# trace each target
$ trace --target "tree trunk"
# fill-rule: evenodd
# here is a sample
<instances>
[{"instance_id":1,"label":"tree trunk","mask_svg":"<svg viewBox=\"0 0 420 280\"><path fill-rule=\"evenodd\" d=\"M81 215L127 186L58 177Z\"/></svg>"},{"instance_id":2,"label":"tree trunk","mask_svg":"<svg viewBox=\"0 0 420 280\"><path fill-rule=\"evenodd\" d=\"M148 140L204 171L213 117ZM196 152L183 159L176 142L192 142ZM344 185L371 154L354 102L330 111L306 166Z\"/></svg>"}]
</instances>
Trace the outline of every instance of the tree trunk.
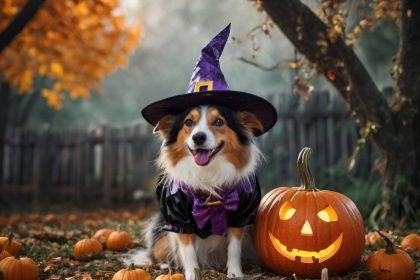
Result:
<instances>
[{"instance_id":1,"label":"tree trunk","mask_svg":"<svg viewBox=\"0 0 420 280\"><path fill-rule=\"evenodd\" d=\"M1 81L0 82L0 185L2 184L3 178L3 158L5 139L6 129L8 121L9 106L11 95L11 90L10 86L7 82Z\"/></svg>"},{"instance_id":2,"label":"tree trunk","mask_svg":"<svg viewBox=\"0 0 420 280\"><path fill-rule=\"evenodd\" d=\"M6 29L0 33L0 54L4 50L23 29L26 25L36 14L39 9L46 0L29 0L22 9L16 16Z\"/></svg>"},{"instance_id":3,"label":"tree trunk","mask_svg":"<svg viewBox=\"0 0 420 280\"><path fill-rule=\"evenodd\" d=\"M402 93L410 97L399 112L388 105L385 97L381 94L368 72L351 47L347 45L341 37L331 41L328 37L328 26L317 17L308 7L298 0L281 1L275 0L262 0L262 6L273 21L283 32L294 45L299 52L306 56L306 58L317 65L317 69L324 72L333 71L336 78L330 81L336 88L349 106L351 114L362 127L369 130L371 138L380 151L383 175L383 202L379 211L382 223L394 225L406 222L414 224L418 216L411 208L420 205L420 194L414 190L419 186L419 150L416 146L419 141L419 128L414 129L415 124L419 125L418 107L419 109L420 59L419 9L420 2L413 0L402 0L403 6L403 23L400 55L403 68L403 73L400 78L399 87Z\"/></svg>"},{"instance_id":4,"label":"tree trunk","mask_svg":"<svg viewBox=\"0 0 420 280\"><path fill-rule=\"evenodd\" d=\"M417 206L420 205L420 195L417 190L420 185L420 132L419 128L420 120L420 116L419 112L420 108L420 2L413 0L401 0L401 29L400 48L399 52L401 72L398 78L397 87L398 85L397 100L394 110L400 120L397 127L395 127L395 144L394 149L387 151L388 158L386 162L385 171L385 188L381 218L389 217L395 211L403 224L404 219L414 219L406 223L414 222L418 223L420 214Z\"/></svg>"},{"instance_id":5,"label":"tree trunk","mask_svg":"<svg viewBox=\"0 0 420 280\"><path fill-rule=\"evenodd\" d=\"M420 202L420 194L418 190L420 183L420 131L419 127L420 121L419 111L420 107L420 2L413 0L401 0L401 33L399 54L401 71L397 83L397 91L393 108L396 121L393 126L386 127L392 132L394 145L385 151L386 159L384 163L384 179L383 200L380 211L379 220L385 221L388 226L400 226L405 224L418 225L420 213L418 209Z\"/></svg>"}]
</instances>

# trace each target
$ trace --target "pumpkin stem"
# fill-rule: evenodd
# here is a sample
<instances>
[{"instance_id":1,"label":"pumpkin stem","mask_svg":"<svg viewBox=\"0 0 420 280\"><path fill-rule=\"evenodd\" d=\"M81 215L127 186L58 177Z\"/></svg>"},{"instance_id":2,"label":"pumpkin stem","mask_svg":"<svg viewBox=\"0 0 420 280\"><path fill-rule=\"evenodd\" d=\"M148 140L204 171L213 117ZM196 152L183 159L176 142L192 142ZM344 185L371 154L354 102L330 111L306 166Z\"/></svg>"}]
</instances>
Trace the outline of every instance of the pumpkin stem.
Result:
<instances>
[{"instance_id":1,"label":"pumpkin stem","mask_svg":"<svg viewBox=\"0 0 420 280\"><path fill-rule=\"evenodd\" d=\"M309 167L309 159L312 153L312 149L307 147L304 147L300 152L298 156L297 164L297 168L299 176L301 180L301 184L300 189L306 191L317 191L319 190L315 187L315 183Z\"/></svg>"},{"instance_id":2,"label":"pumpkin stem","mask_svg":"<svg viewBox=\"0 0 420 280\"><path fill-rule=\"evenodd\" d=\"M128 268L128 270L135 270L135 268L134 263L131 263Z\"/></svg>"},{"instance_id":3,"label":"pumpkin stem","mask_svg":"<svg viewBox=\"0 0 420 280\"><path fill-rule=\"evenodd\" d=\"M13 257L17 260L19 260L21 256L21 250L17 251L15 255Z\"/></svg>"},{"instance_id":4,"label":"pumpkin stem","mask_svg":"<svg viewBox=\"0 0 420 280\"><path fill-rule=\"evenodd\" d=\"M10 232L8 236L8 245L10 246L12 243L14 237L14 233L12 232Z\"/></svg>"},{"instance_id":5,"label":"pumpkin stem","mask_svg":"<svg viewBox=\"0 0 420 280\"><path fill-rule=\"evenodd\" d=\"M379 230L375 230L383 239L386 243L386 254L391 255L396 253L395 250L393 242L386 236L380 231Z\"/></svg>"},{"instance_id":6,"label":"pumpkin stem","mask_svg":"<svg viewBox=\"0 0 420 280\"><path fill-rule=\"evenodd\" d=\"M117 231L120 232L121 230L121 224L118 224L117 227Z\"/></svg>"}]
</instances>

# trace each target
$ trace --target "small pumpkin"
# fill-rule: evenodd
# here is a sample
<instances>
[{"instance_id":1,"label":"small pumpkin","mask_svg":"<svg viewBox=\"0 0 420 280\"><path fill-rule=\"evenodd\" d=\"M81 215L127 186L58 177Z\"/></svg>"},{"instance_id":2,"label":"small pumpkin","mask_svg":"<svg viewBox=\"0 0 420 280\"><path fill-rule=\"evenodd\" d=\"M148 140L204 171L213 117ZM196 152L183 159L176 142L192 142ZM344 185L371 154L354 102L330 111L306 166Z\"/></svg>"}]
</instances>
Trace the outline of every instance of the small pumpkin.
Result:
<instances>
[{"instance_id":1,"label":"small pumpkin","mask_svg":"<svg viewBox=\"0 0 420 280\"><path fill-rule=\"evenodd\" d=\"M380 235L375 231L369 231L365 236L365 244L368 245L374 245L381 241L382 240ZM389 238L391 237L390 233L389 233L385 231L380 231Z\"/></svg>"},{"instance_id":2,"label":"small pumpkin","mask_svg":"<svg viewBox=\"0 0 420 280\"><path fill-rule=\"evenodd\" d=\"M8 251L4 250L3 246L0 246L0 260L2 260L7 257L11 257L12 256Z\"/></svg>"},{"instance_id":3,"label":"small pumpkin","mask_svg":"<svg viewBox=\"0 0 420 280\"><path fill-rule=\"evenodd\" d=\"M3 280L35 280L39 279L38 267L32 260L32 259L24 257L20 258L8 257L0 261L0 270L3 274Z\"/></svg>"},{"instance_id":4,"label":"small pumpkin","mask_svg":"<svg viewBox=\"0 0 420 280\"><path fill-rule=\"evenodd\" d=\"M7 251L12 255L14 256L20 250L21 246L21 244L13 239L14 239L14 234L12 233L10 233L8 237L0 237L0 245L3 249Z\"/></svg>"},{"instance_id":5,"label":"small pumpkin","mask_svg":"<svg viewBox=\"0 0 420 280\"><path fill-rule=\"evenodd\" d=\"M403 238L403 239L401 242L400 246L405 249L410 249L415 251L420 250L420 235L416 234L412 233L414 234L410 234Z\"/></svg>"},{"instance_id":6,"label":"small pumpkin","mask_svg":"<svg viewBox=\"0 0 420 280\"><path fill-rule=\"evenodd\" d=\"M150 273L142 269L136 269L132 263L128 268L122 269L115 273L112 279L113 280L150 280L151 278Z\"/></svg>"},{"instance_id":7,"label":"small pumpkin","mask_svg":"<svg viewBox=\"0 0 420 280\"><path fill-rule=\"evenodd\" d=\"M47 214L44 218L44 222L49 223L55 223L59 221L59 220L55 214L51 213Z\"/></svg>"},{"instance_id":8,"label":"small pumpkin","mask_svg":"<svg viewBox=\"0 0 420 280\"><path fill-rule=\"evenodd\" d=\"M366 262L367 268L374 274L376 279L381 280L389 280L393 279L404 280L410 280L414 279L414 275L415 269L414 263L411 257L403 250L395 249L393 244L390 239L380 232L378 232L385 241L386 243L386 248L376 251L369 256Z\"/></svg>"},{"instance_id":9,"label":"small pumpkin","mask_svg":"<svg viewBox=\"0 0 420 280\"><path fill-rule=\"evenodd\" d=\"M132 242L132 237L125 231L121 231L119 226L118 230L111 233L108 238L106 242L106 245L107 249L117 251L122 251L132 246L133 240Z\"/></svg>"},{"instance_id":10,"label":"small pumpkin","mask_svg":"<svg viewBox=\"0 0 420 280\"><path fill-rule=\"evenodd\" d=\"M103 251L102 245L97 239L93 238L87 238L77 242L74 247L73 254L74 258L78 260L87 260L91 258L98 257L102 255Z\"/></svg>"},{"instance_id":11,"label":"small pumpkin","mask_svg":"<svg viewBox=\"0 0 420 280\"><path fill-rule=\"evenodd\" d=\"M339 193L327 190L321 190L317 189L309 169L309 158L312 151L310 148L305 148L299 153L297 165L301 183L301 187L280 187L269 192L262 199L257 214L255 227L256 231L255 242L262 264L271 270L282 275L290 275L295 274L302 277L315 278L320 276L322 268L327 268L331 273L338 274L346 272L353 268L361 257L365 247L365 230L362 216L354 203L347 197Z\"/></svg>"},{"instance_id":12,"label":"small pumpkin","mask_svg":"<svg viewBox=\"0 0 420 280\"><path fill-rule=\"evenodd\" d=\"M113 231L113 230L104 228L106 229L101 229L96 232L94 236L95 239L98 239L105 247L106 242L110 235Z\"/></svg>"},{"instance_id":13,"label":"small pumpkin","mask_svg":"<svg viewBox=\"0 0 420 280\"><path fill-rule=\"evenodd\" d=\"M163 274L158 276L155 280L185 280L185 276L183 274L179 273L174 273L176 274Z\"/></svg>"}]
</instances>

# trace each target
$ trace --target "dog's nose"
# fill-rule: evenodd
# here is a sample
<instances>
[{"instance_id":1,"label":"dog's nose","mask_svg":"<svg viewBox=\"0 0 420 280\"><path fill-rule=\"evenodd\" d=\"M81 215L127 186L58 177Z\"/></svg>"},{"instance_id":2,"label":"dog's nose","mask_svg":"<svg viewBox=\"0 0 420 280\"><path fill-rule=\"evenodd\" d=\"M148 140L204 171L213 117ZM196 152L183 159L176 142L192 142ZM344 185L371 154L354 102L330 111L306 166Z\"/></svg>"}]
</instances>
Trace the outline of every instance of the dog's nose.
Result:
<instances>
[{"instance_id":1,"label":"dog's nose","mask_svg":"<svg viewBox=\"0 0 420 280\"><path fill-rule=\"evenodd\" d=\"M197 145L202 145L206 140L206 134L202 132L198 132L196 133L192 136L192 138L193 142Z\"/></svg>"}]
</instances>

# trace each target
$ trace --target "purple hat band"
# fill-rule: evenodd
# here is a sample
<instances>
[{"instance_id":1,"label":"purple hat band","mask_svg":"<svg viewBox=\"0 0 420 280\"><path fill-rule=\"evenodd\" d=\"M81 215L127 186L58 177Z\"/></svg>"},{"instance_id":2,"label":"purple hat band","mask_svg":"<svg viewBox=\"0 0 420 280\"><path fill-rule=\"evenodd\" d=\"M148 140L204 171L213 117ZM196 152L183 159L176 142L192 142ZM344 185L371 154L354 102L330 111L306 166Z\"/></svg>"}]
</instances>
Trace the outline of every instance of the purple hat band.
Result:
<instances>
[{"instance_id":1,"label":"purple hat band","mask_svg":"<svg viewBox=\"0 0 420 280\"><path fill-rule=\"evenodd\" d=\"M228 90L229 88L224 76L221 70L219 60L230 33L230 23L218 34L201 50L201 54L195 66L187 91L189 93L204 91L221 90Z\"/></svg>"}]
</instances>

